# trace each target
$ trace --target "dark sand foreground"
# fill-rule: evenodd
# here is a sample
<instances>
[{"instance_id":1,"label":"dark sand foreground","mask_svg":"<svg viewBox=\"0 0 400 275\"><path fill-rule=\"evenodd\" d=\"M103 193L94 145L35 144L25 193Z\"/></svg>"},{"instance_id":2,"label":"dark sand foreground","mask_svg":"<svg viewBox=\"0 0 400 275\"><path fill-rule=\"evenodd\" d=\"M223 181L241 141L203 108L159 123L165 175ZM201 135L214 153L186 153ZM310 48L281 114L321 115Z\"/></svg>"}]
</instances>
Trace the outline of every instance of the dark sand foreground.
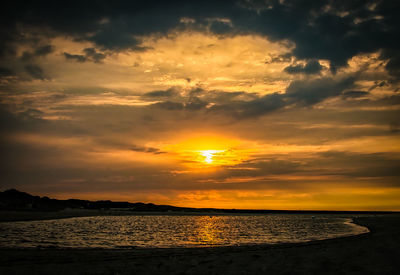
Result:
<instances>
[{"instance_id":1,"label":"dark sand foreground","mask_svg":"<svg viewBox=\"0 0 400 275\"><path fill-rule=\"evenodd\" d=\"M379 216L354 218L355 223L368 227L372 233L355 236L300 244L241 247L206 248L200 249L148 249L112 250L0 250L0 274L400 274L400 215L383 215Z\"/></svg>"}]
</instances>

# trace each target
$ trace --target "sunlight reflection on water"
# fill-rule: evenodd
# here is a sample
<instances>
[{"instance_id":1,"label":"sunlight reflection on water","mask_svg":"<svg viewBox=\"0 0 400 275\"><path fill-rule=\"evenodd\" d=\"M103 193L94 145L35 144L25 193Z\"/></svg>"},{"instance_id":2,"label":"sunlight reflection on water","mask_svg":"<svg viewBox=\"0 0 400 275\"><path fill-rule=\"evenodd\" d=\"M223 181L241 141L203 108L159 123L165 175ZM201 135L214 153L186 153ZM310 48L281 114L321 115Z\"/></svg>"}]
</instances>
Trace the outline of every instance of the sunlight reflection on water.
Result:
<instances>
[{"instance_id":1,"label":"sunlight reflection on water","mask_svg":"<svg viewBox=\"0 0 400 275\"><path fill-rule=\"evenodd\" d=\"M85 217L55 220L0 223L0 247L34 248L39 247L72 248L120 248L143 247L183 247L224 246L256 244L290 243L324 239L358 234L368 232L366 228L349 223L350 219L341 217L330 217L322 215L313 218L309 215L223 215L219 216L119 216Z\"/></svg>"}]
</instances>

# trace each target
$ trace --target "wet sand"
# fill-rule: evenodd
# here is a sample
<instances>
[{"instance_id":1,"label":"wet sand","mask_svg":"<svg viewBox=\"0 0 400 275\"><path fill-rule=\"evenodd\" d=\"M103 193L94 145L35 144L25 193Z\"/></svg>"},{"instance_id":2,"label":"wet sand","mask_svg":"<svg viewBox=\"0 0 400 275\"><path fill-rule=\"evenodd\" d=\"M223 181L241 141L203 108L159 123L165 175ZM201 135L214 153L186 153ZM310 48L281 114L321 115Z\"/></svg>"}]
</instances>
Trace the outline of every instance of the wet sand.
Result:
<instances>
[{"instance_id":1,"label":"wet sand","mask_svg":"<svg viewBox=\"0 0 400 275\"><path fill-rule=\"evenodd\" d=\"M368 227L371 232L366 234L356 236L298 244L233 247L181 249L142 249L120 250L50 250L20 250L0 249L0 274L399 274L400 268L400 214L353 218L356 223Z\"/></svg>"}]
</instances>

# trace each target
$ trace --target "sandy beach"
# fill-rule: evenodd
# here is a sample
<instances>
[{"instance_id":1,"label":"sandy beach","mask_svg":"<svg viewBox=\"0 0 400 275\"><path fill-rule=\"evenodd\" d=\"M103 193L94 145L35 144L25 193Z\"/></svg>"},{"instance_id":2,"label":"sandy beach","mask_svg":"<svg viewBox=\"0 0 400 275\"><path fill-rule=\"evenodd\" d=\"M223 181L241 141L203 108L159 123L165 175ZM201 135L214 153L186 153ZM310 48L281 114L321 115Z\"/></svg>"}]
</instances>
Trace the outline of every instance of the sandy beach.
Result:
<instances>
[{"instance_id":1,"label":"sandy beach","mask_svg":"<svg viewBox=\"0 0 400 275\"><path fill-rule=\"evenodd\" d=\"M140 249L118 250L58 250L54 249L16 250L4 249L0 250L0 274L7 274L396 274L400 269L399 253L400 245L400 215L382 215L381 216L355 217L353 222L370 228L370 233L356 236L298 244L290 244L257 246L180 249Z\"/></svg>"}]
</instances>

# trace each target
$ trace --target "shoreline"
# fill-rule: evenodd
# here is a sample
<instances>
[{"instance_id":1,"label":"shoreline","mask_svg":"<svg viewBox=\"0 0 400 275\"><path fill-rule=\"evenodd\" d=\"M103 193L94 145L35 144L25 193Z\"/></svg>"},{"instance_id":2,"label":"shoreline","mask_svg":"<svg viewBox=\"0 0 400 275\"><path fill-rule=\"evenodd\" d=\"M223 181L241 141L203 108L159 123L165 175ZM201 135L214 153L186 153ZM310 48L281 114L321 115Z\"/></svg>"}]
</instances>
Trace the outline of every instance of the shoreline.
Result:
<instances>
[{"instance_id":1,"label":"shoreline","mask_svg":"<svg viewBox=\"0 0 400 275\"><path fill-rule=\"evenodd\" d=\"M400 212L368 212L362 213L349 211L347 212L323 212L319 211L315 212L306 211L302 212L297 211L291 212L285 211L281 213L280 212L262 213L245 213L241 212L235 213L211 212L149 212L129 211L107 210L73 210L51 211L22 211L2 210L0 213L0 223L5 222L33 221L63 219L70 218L87 217L110 216L243 216L252 215L250 216L259 215L324 215L347 216L352 219L354 216L381 215L400 215Z\"/></svg>"},{"instance_id":2,"label":"shoreline","mask_svg":"<svg viewBox=\"0 0 400 275\"><path fill-rule=\"evenodd\" d=\"M150 212L140 211L102 210L80 210L70 209L72 210L50 211L27 211L5 210L0 210L0 223L5 222L34 221L60 219L83 217L112 216L225 216L270 215L324 215L347 216L351 218L355 216L380 215L400 215L400 212L372 212L368 211L364 212L354 211L339 212L335 211L294 211L272 212L260 213L234 212L230 213L226 212L162 212L148 211Z\"/></svg>"},{"instance_id":3,"label":"shoreline","mask_svg":"<svg viewBox=\"0 0 400 275\"><path fill-rule=\"evenodd\" d=\"M399 258L400 254L400 215L381 215L377 216L353 217L353 222L359 225L367 227L370 232L349 236L299 243L241 246L193 248L145 248L123 249L0 249L0 273L5 274L115 274L263 274L373 274L396 274L400 268Z\"/></svg>"}]
</instances>

